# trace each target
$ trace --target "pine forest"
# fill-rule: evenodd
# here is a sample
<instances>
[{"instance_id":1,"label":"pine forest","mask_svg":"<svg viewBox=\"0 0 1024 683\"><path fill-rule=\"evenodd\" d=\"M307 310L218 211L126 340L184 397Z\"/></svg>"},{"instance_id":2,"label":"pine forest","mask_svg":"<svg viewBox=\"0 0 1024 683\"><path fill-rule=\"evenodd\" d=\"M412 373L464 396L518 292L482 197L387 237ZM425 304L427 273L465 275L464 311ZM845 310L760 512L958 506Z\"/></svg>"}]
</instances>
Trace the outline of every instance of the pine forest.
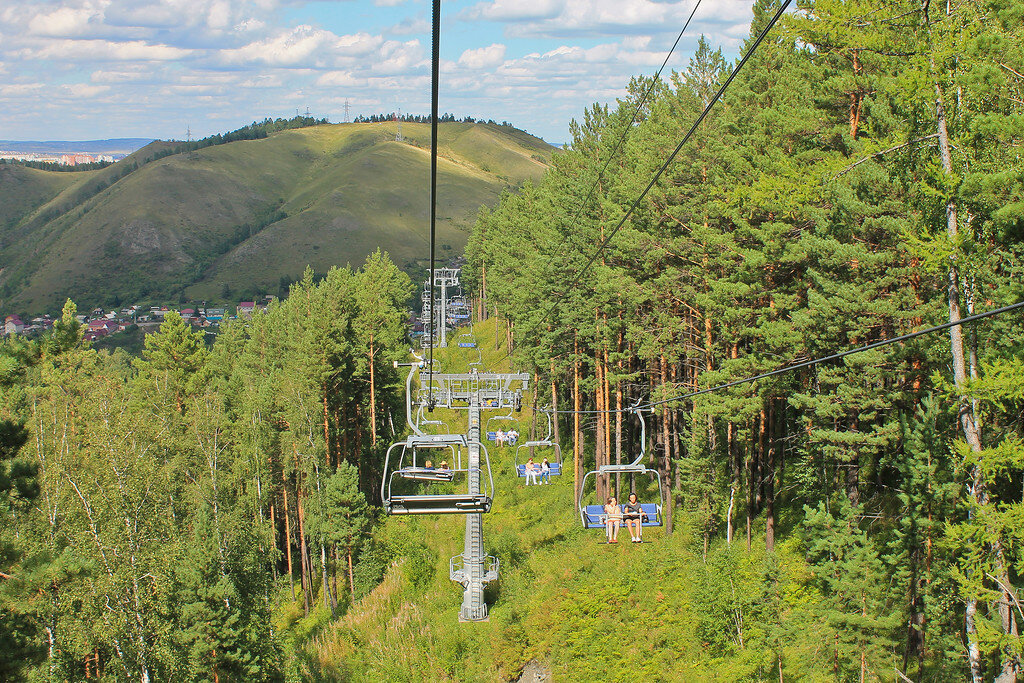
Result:
<instances>
[{"instance_id":1,"label":"pine forest","mask_svg":"<svg viewBox=\"0 0 1024 683\"><path fill-rule=\"evenodd\" d=\"M387 517L380 511L384 453L405 434L405 374L394 365L410 361L406 322L415 284L380 250L358 268L336 268L320 280L311 271L265 313L224 326L212 346L173 313L137 357L95 350L83 340L71 300L51 334L36 340L7 339L0 353L0 680L520 680L539 668L553 680L1012 681L1021 676L1024 568L1024 308L820 363L807 362L1024 301L1024 4L1019 0L803 0L775 26L649 191L644 191L736 66L703 37L688 64L662 79L637 75L615 105L593 105L571 124L571 139L542 178L482 209L470 235L463 272L485 368L530 374L532 385L518 422L525 436L541 438L548 409L565 464L553 487L525 487L511 472L515 448L492 446L496 506L485 518L485 546L501 560L501 581L487 592L492 618L485 624L457 624L458 587L449 580L447 557L461 545L461 520ZM635 548L600 544L604 534L583 529L574 508L587 471L630 460L639 451L659 474L664 523ZM757 0L745 53L780 4ZM624 485L598 479L586 502L602 502ZM466 353L437 349L440 366L465 369ZM799 367L750 382L737 381L791 366Z\"/></svg>"}]
</instances>

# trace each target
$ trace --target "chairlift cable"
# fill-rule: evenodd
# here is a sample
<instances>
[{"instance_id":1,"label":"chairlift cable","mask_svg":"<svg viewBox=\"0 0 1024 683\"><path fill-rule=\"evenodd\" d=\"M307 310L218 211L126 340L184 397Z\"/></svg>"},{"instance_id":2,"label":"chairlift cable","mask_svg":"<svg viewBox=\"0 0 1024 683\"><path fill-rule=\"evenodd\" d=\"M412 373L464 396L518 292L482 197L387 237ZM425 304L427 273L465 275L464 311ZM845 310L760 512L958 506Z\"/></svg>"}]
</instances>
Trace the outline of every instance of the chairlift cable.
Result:
<instances>
[{"instance_id":1,"label":"chairlift cable","mask_svg":"<svg viewBox=\"0 0 1024 683\"><path fill-rule=\"evenodd\" d=\"M776 369L768 372L678 396L649 403L640 407L644 409L652 409L658 406L718 391L823 363L829 362L885 346L906 341L961 325L1008 312L1024 308L1024 300L1020 302L938 325L911 333L861 346L824 357L810 360Z\"/></svg>"},{"instance_id":2,"label":"chairlift cable","mask_svg":"<svg viewBox=\"0 0 1024 683\"><path fill-rule=\"evenodd\" d=\"M577 209L570 223L569 231L576 227L579 219L592 197L611 161L615 158L644 105L658 82L663 71L683 36L702 1L698 0L664 59L663 63L653 77L651 82L646 91L638 102L628 125L624 127L622 133L590 188L586 197Z\"/></svg>"},{"instance_id":3,"label":"chairlift cable","mask_svg":"<svg viewBox=\"0 0 1024 683\"><path fill-rule=\"evenodd\" d=\"M439 68L440 10L441 0L432 0L432 31L431 140L430 197L429 240L429 279L431 319L430 331L431 337L428 366L430 394L428 398L428 412L432 412L434 403L433 398L433 360L434 340L436 333L436 310L434 303L435 238L437 199L436 195L437 181L437 138L438 122ZM442 320L440 324L444 325L446 321Z\"/></svg>"},{"instance_id":4,"label":"chairlift cable","mask_svg":"<svg viewBox=\"0 0 1024 683\"><path fill-rule=\"evenodd\" d=\"M772 29L789 5L792 0L783 0L781 6L736 66L673 151L661 166L645 188L632 203L627 211L603 241L584 266L573 279L562 296L554 302L542 318L548 318L564 297L574 288L604 250L628 219L629 220L640 204L671 164L683 147L690 139L749 59L755 52L768 33Z\"/></svg>"},{"instance_id":5,"label":"chairlift cable","mask_svg":"<svg viewBox=\"0 0 1024 683\"><path fill-rule=\"evenodd\" d=\"M837 360L853 355L893 344L907 341L951 328L1024 308L1024 300L1020 302L923 329L910 333L860 346L827 356L809 360L775 369L771 371L673 397L620 410L584 410L578 411L558 410L558 414L612 414L617 413L628 414L638 411L649 411L658 406L712 393L812 366ZM550 412L545 409L538 412Z\"/></svg>"},{"instance_id":6,"label":"chairlift cable","mask_svg":"<svg viewBox=\"0 0 1024 683\"><path fill-rule=\"evenodd\" d=\"M541 320L549 318L554 311L568 294L575 287L625 223L629 220L640 204L671 164L683 147L687 143L745 65L791 3L791 0L783 0L781 6L734 68L728 77L708 103L673 151L659 168L645 188L632 203L627 211L598 247L583 267L573 278L560 296L554 301L541 318ZM511 354L506 353L505 358Z\"/></svg>"}]
</instances>

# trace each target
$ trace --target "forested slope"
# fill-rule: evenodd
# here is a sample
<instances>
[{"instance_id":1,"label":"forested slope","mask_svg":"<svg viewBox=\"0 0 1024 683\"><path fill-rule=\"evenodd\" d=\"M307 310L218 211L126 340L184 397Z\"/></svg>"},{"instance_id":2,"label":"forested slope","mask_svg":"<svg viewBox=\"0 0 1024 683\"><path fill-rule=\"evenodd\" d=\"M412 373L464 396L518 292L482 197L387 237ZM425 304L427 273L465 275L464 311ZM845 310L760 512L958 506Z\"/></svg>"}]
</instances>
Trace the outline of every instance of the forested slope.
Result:
<instances>
[{"instance_id":1,"label":"forested slope","mask_svg":"<svg viewBox=\"0 0 1024 683\"><path fill-rule=\"evenodd\" d=\"M803 618L787 608L743 615L743 626L764 636L803 624L760 664L756 678L800 672L808 662L835 679L892 678L897 670L917 681L1012 676L1020 662L1018 599L1024 454L1021 447L1024 339L1020 311L972 325L689 399L691 392L1024 300L1024 164L1019 153L1024 139L1024 8L1017 2L993 0L937 6L926 3L808 2L782 20L667 172L631 214L626 212L732 68L703 41L687 68L660 84L630 122L651 80L638 77L616 108L592 107L573 128L573 141L543 180L510 197L476 225L467 252L479 310L498 316L509 331L517 367L536 373L563 410L595 411L562 422L582 467L617 462L630 429L614 411L638 401L654 401L655 462L668 486L668 530L694 530L703 546L764 547L770 561L784 567L785 545L807 564L797 598L810 600ZM738 623L721 647L751 650L755 640ZM771 17L771 3L758 2L751 37ZM602 177L600 171L623 133L626 141Z\"/></svg>"}]
</instances>

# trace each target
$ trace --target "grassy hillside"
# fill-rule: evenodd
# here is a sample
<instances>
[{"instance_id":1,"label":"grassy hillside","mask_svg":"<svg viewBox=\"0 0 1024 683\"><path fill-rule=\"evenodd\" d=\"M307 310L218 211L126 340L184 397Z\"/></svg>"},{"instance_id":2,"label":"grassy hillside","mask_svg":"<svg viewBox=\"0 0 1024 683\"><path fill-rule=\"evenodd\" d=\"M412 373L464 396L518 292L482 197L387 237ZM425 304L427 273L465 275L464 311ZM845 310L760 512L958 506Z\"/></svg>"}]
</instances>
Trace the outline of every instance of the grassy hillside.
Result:
<instances>
[{"instance_id":1,"label":"grassy hillside","mask_svg":"<svg viewBox=\"0 0 1024 683\"><path fill-rule=\"evenodd\" d=\"M356 571L357 588L366 593L333 623L322 608L305 620L298 605L281 615L281 626L290 634L297 674L308 680L422 680L426 670L434 680L483 681L518 680L524 672L550 674L550 680L663 681L779 679L777 651L785 635L764 630L767 611L790 609L806 601L806 572L796 544L780 544L769 561L755 532L752 551L739 539L731 548L720 545L706 549L684 514L677 514L675 534L667 536L662 528L646 528L642 545L631 544L624 528L618 545L605 544L603 530L583 530L573 506L572 452L566 453L566 474L555 478L551 486L526 487L511 473L515 448L490 448L496 494L492 511L484 517L485 549L500 559L500 582L488 586L489 623L458 623L462 587L448 579L448 558L462 552L464 521L460 516L391 517L375 528L373 540ZM495 349L492 322L475 328L483 350L484 367L507 370L504 349ZM814 670L801 668L801 648L817 646L790 638L784 662L787 676L815 676ZM443 370L465 368L474 353L464 350L437 351ZM517 427L527 435L532 415L524 407ZM453 425L466 424L454 415L435 410L435 416ZM643 488L640 499L647 503L657 498L654 489ZM374 569L385 577L377 585Z\"/></svg>"},{"instance_id":2,"label":"grassy hillside","mask_svg":"<svg viewBox=\"0 0 1024 683\"><path fill-rule=\"evenodd\" d=\"M143 300L207 299L228 301L259 291L277 293L280 280L298 277L308 264L321 273L336 264L359 263L378 246L388 251L398 263L411 267L425 257L429 178L429 125L402 123L404 142L395 142L395 123L327 125L284 131L261 140L240 141L162 157L171 143L153 143L124 161L99 171L66 174L10 166L0 174L0 263L0 308L32 313L56 308L69 295L84 305L114 305ZM440 125L438 242L442 257L462 250L469 226L481 206L493 203L503 190L542 175L553 149L541 141L515 129L483 124L449 123Z\"/></svg>"}]
</instances>

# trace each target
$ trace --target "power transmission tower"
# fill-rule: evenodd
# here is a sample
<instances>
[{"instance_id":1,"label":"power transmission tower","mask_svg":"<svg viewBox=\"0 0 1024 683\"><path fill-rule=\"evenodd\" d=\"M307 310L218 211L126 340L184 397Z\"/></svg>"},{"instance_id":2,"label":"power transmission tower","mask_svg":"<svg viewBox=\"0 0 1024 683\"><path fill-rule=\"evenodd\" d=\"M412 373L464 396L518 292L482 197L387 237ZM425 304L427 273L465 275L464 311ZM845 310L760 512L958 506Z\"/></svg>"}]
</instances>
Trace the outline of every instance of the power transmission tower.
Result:
<instances>
[{"instance_id":1,"label":"power transmission tower","mask_svg":"<svg viewBox=\"0 0 1024 683\"><path fill-rule=\"evenodd\" d=\"M196 160L198 156L195 149L193 148L192 143L193 141L190 127L188 125L186 135L186 145L188 152L187 159L191 161Z\"/></svg>"},{"instance_id":2,"label":"power transmission tower","mask_svg":"<svg viewBox=\"0 0 1024 683\"><path fill-rule=\"evenodd\" d=\"M344 123L349 123L350 121L349 115L350 111L350 104L347 98L344 103Z\"/></svg>"},{"instance_id":3,"label":"power transmission tower","mask_svg":"<svg viewBox=\"0 0 1024 683\"><path fill-rule=\"evenodd\" d=\"M394 118L397 124L396 141L403 142L403 137L401 129L401 120L400 107L397 113Z\"/></svg>"}]
</instances>

